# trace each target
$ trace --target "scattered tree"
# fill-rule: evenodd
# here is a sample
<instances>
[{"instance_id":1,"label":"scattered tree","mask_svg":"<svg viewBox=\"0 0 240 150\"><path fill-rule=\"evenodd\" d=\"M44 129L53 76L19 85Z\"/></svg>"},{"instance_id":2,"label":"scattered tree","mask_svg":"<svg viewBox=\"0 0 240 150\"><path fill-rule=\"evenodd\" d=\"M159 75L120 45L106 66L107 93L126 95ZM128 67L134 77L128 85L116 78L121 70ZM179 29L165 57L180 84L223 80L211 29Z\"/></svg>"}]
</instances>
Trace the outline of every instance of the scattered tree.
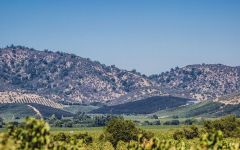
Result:
<instances>
[{"instance_id":1,"label":"scattered tree","mask_svg":"<svg viewBox=\"0 0 240 150\"><path fill-rule=\"evenodd\" d=\"M152 137L154 135L152 134L137 128L133 122L129 120L125 120L122 118L112 118L114 119L110 120L106 127L104 134L106 140L110 141L113 145L115 148L117 145L117 144L119 141L128 142L132 140L136 140L138 139L138 135L141 134L146 138L148 139Z\"/></svg>"}]
</instances>

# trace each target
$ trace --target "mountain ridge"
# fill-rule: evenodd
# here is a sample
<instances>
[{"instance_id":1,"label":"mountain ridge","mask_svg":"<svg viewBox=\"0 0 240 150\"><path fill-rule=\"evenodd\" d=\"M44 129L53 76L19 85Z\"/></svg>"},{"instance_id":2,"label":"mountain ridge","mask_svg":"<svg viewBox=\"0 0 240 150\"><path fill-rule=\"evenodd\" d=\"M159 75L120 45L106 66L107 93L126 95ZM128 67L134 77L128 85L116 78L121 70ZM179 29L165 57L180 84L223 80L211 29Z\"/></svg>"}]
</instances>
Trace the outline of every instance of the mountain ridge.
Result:
<instances>
[{"instance_id":1,"label":"mountain ridge","mask_svg":"<svg viewBox=\"0 0 240 150\"><path fill-rule=\"evenodd\" d=\"M213 99L236 92L239 92L240 88L240 66L233 67L220 64L199 64L195 65L190 65L180 68L176 67L175 69L172 69L168 72L164 72L158 75L153 75L148 78L155 81L159 84L166 89L176 90L175 94L176 93L180 93L178 94L188 97L194 98L200 100L206 100Z\"/></svg>"},{"instance_id":2,"label":"mountain ridge","mask_svg":"<svg viewBox=\"0 0 240 150\"><path fill-rule=\"evenodd\" d=\"M192 99L203 100L213 99L236 92L240 91L240 66L233 67L219 64L200 64L190 65L180 68L177 67L166 72L149 76L136 72L136 70L130 71L117 68L113 65L107 66L96 61L71 54L60 52L53 52L46 50L40 51L22 46L11 46L0 49L0 91L16 91L32 93L42 96L57 102L75 102L82 103L101 102L109 104L119 104L133 101L155 96L169 95L188 98Z\"/></svg>"},{"instance_id":3,"label":"mountain ridge","mask_svg":"<svg viewBox=\"0 0 240 150\"><path fill-rule=\"evenodd\" d=\"M20 46L11 46L0 50L0 56L1 60L0 63L1 76L0 81L1 83L0 90L4 91L9 90L19 90L28 91L59 101L75 101L80 103L87 102L100 101L102 102L117 98L130 92L143 87L147 87L153 84L149 79L138 73L119 69L114 66L107 66L95 61L94 62L89 59L83 58L72 54L68 54L60 52L40 51Z\"/></svg>"}]
</instances>

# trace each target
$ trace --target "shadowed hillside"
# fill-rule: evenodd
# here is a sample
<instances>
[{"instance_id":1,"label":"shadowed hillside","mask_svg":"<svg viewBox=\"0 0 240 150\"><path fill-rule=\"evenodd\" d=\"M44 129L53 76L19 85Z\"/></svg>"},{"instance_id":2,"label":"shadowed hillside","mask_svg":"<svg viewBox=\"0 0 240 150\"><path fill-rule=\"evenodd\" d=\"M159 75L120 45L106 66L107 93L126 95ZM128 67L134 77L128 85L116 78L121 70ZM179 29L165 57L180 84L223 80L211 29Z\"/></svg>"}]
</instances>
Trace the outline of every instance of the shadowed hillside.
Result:
<instances>
[{"instance_id":1,"label":"shadowed hillside","mask_svg":"<svg viewBox=\"0 0 240 150\"><path fill-rule=\"evenodd\" d=\"M189 99L182 98L170 96L155 96L157 97L152 97L145 99L137 101L127 103L118 105L110 106L106 106L92 111L92 113L98 113L117 114L147 114L152 113L157 111L166 109L171 108L179 107L180 106L185 105L191 102L191 100Z\"/></svg>"}]
</instances>

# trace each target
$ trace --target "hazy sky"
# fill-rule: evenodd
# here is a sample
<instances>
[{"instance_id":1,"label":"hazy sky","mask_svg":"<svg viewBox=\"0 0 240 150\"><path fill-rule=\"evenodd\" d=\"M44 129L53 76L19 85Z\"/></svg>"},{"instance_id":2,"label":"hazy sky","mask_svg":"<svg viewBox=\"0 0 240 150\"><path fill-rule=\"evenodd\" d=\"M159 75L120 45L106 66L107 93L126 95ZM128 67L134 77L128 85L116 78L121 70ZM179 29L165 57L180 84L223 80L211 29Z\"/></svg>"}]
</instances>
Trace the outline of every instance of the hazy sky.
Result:
<instances>
[{"instance_id":1,"label":"hazy sky","mask_svg":"<svg viewBox=\"0 0 240 150\"><path fill-rule=\"evenodd\" d=\"M146 74L159 73L167 70L173 67L199 63L220 63L235 66L240 64L240 0L108 0L39 0L0 0L0 46L4 47L11 44L22 45L32 47L40 50L47 49L55 51L63 51L76 54L83 57L87 57L93 60L97 60L108 65L114 64L118 67L129 70L133 69Z\"/></svg>"}]
</instances>

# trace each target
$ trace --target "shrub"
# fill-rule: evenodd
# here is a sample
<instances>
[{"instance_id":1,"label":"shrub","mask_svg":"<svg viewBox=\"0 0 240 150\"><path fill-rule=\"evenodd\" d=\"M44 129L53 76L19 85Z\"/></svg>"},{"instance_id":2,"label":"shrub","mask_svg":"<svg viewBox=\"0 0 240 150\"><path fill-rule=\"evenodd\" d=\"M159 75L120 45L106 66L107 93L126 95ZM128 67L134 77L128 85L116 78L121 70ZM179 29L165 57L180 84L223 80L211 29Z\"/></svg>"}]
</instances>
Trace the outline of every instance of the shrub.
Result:
<instances>
[{"instance_id":1,"label":"shrub","mask_svg":"<svg viewBox=\"0 0 240 150\"><path fill-rule=\"evenodd\" d=\"M180 117L176 115L175 115L171 117L174 119L178 119Z\"/></svg>"},{"instance_id":2,"label":"shrub","mask_svg":"<svg viewBox=\"0 0 240 150\"><path fill-rule=\"evenodd\" d=\"M223 133L220 131L216 131L216 132L209 134L207 133L203 135L200 139L200 144L198 145L198 149L203 149L203 150L207 149L205 150L210 149L222 149L223 143L221 142L223 138ZM231 150L230 147L229 149Z\"/></svg>"},{"instance_id":3,"label":"shrub","mask_svg":"<svg viewBox=\"0 0 240 150\"><path fill-rule=\"evenodd\" d=\"M192 119L186 119L184 122L185 125L192 125L195 121Z\"/></svg>"},{"instance_id":4,"label":"shrub","mask_svg":"<svg viewBox=\"0 0 240 150\"><path fill-rule=\"evenodd\" d=\"M152 125L151 122L150 122L147 120L143 122L144 127L145 126L150 125Z\"/></svg>"},{"instance_id":5,"label":"shrub","mask_svg":"<svg viewBox=\"0 0 240 150\"><path fill-rule=\"evenodd\" d=\"M80 134L75 134L74 137L76 140L83 140L83 143L88 144L92 143L93 142L93 138L92 137L87 134L89 133L78 133Z\"/></svg>"},{"instance_id":6,"label":"shrub","mask_svg":"<svg viewBox=\"0 0 240 150\"><path fill-rule=\"evenodd\" d=\"M106 140L108 140L112 143L115 148L119 140L120 141L129 142L131 140L137 140L138 130L133 122L128 120L124 120L123 118L115 118L108 122L105 132Z\"/></svg>"},{"instance_id":7,"label":"shrub","mask_svg":"<svg viewBox=\"0 0 240 150\"><path fill-rule=\"evenodd\" d=\"M104 133L104 138L112 143L115 148L117 146L118 141L128 142L132 140L136 140L138 139L138 135L141 134L147 138L149 139L153 136L149 133L140 129L136 128L135 124L131 121L129 120L125 120L122 118L115 118L111 120L110 120L107 125ZM103 136L101 137L102 139L103 137Z\"/></svg>"},{"instance_id":8,"label":"shrub","mask_svg":"<svg viewBox=\"0 0 240 150\"><path fill-rule=\"evenodd\" d=\"M4 123L4 121L0 116L0 128L2 128Z\"/></svg>"},{"instance_id":9,"label":"shrub","mask_svg":"<svg viewBox=\"0 0 240 150\"><path fill-rule=\"evenodd\" d=\"M76 142L80 140L85 144L89 144L92 143L93 139L92 137L87 134L89 133L80 133L72 135L71 136L62 132L59 133L53 136L53 140L56 141L62 142L66 142L68 143L72 141Z\"/></svg>"},{"instance_id":10,"label":"shrub","mask_svg":"<svg viewBox=\"0 0 240 150\"><path fill-rule=\"evenodd\" d=\"M127 147L127 143L123 142L124 141L119 141L116 147L116 150L128 150Z\"/></svg>"},{"instance_id":11,"label":"shrub","mask_svg":"<svg viewBox=\"0 0 240 150\"><path fill-rule=\"evenodd\" d=\"M180 123L180 121L178 120L170 120L172 121L168 121L164 122L164 125L179 125Z\"/></svg>"},{"instance_id":12,"label":"shrub","mask_svg":"<svg viewBox=\"0 0 240 150\"><path fill-rule=\"evenodd\" d=\"M223 135L221 131L217 131L217 132L210 134L205 134L201 137L199 142L192 145L189 146L191 147L187 147L185 142L177 142L177 143L170 140L160 140L157 138L153 138L149 140L139 141L138 142L130 141L128 144L127 142L128 148L128 149L133 150L183 150L187 149L196 150L218 150L222 149L227 150L239 150L240 146L239 143L235 143L227 142L222 140Z\"/></svg>"},{"instance_id":13,"label":"shrub","mask_svg":"<svg viewBox=\"0 0 240 150\"><path fill-rule=\"evenodd\" d=\"M101 116L95 116L94 119L94 126L106 126L106 125L108 122L109 121L114 118L116 117L111 115L105 115L107 116L103 115Z\"/></svg>"},{"instance_id":14,"label":"shrub","mask_svg":"<svg viewBox=\"0 0 240 150\"><path fill-rule=\"evenodd\" d=\"M179 125L180 123L180 121L178 120L172 120L171 123L173 125Z\"/></svg>"},{"instance_id":15,"label":"shrub","mask_svg":"<svg viewBox=\"0 0 240 150\"><path fill-rule=\"evenodd\" d=\"M186 139L192 139L198 137L199 137L199 131L197 127L195 126L191 126L191 128L189 129L184 128L183 130L184 132L184 136L185 134Z\"/></svg>"},{"instance_id":16,"label":"shrub","mask_svg":"<svg viewBox=\"0 0 240 150\"><path fill-rule=\"evenodd\" d=\"M204 126L207 132L210 133L214 133L216 131L221 130L223 133L225 137L240 137L240 120L239 120L235 117L237 116L231 115L224 117L220 119L212 121L206 121L204 122Z\"/></svg>"},{"instance_id":17,"label":"shrub","mask_svg":"<svg viewBox=\"0 0 240 150\"><path fill-rule=\"evenodd\" d=\"M174 140L180 140L184 138L185 136L183 131L178 130L174 132L173 137Z\"/></svg>"},{"instance_id":18,"label":"shrub","mask_svg":"<svg viewBox=\"0 0 240 150\"><path fill-rule=\"evenodd\" d=\"M196 126L192 126L189 128L185 128L181 131L179 130L175 131L173 135L173 139L178 140L185 138L188 139L192 139L198 137L199 137L199 130Z\"/></svg>"},{"instance_id":19,"label":"shrub","mask_svg":"<svg viewBox=\"0 0 240 150\"><path fill-rule=\"evenodd\" d=\"M49 142L50 142L50 138L49 125L43 120L39 120L32 118L26 118L26 121L20 125L19 126L12 124L11 123L8 127L8 135L12 138L19 144L19 148L22 149L44 149Z\"/></svg>"},{"instance_id":20,"label":"shrub","mask_svg":"<svg viewBox=\"0 0 240 150\"><path fill-rule=\"evenodd\" d=\"M158 116L157 115L153 115L152 118L154 119L158 119Z\"/></svg>"},{"instance_id":21,"label":"shrub","mask_svg":"<svg viewBox=\"0 0 240 150\"><path fill-rule=\"evenodd\" d=\"M161 124L160 120L156 120L158 121L153 121L152 124L155 125L161 125Z\"/></svg>"},{"instance_id":22,"label":"shrub","mask_svg":"<svg viewBox=\"0 0 240 150\"><path fill-rule=\"evenodd\" d=\"M145 126L148 125L161 125L161 124L160 120L152 121L152 122L145 120L147 121L145 121L141 124Z\"/></svg>"},{"instance_id":23,"label":"shrub","mask_svg":"<svg viewBox=\"0 0 240 150\"><path fill-rule=\"evenodd\" d=\"M71 137L70 136L65 134L66 133L61 132L53 136L53 140L56 141L62 141L65 142L63 141L69 142Z\"/></svg>"},{"instance_id":24,"label":"shrub","mask_svg":"<svg viewBox=\"0 0 240 150\"><path fill-rule=\"evenodd\" d=\"M151 132L140 129L137 130L139 130L138 137L138 138L141 137L143 141L145 139L150 139L155 135Z\"/></svg>"}]
</instances>

